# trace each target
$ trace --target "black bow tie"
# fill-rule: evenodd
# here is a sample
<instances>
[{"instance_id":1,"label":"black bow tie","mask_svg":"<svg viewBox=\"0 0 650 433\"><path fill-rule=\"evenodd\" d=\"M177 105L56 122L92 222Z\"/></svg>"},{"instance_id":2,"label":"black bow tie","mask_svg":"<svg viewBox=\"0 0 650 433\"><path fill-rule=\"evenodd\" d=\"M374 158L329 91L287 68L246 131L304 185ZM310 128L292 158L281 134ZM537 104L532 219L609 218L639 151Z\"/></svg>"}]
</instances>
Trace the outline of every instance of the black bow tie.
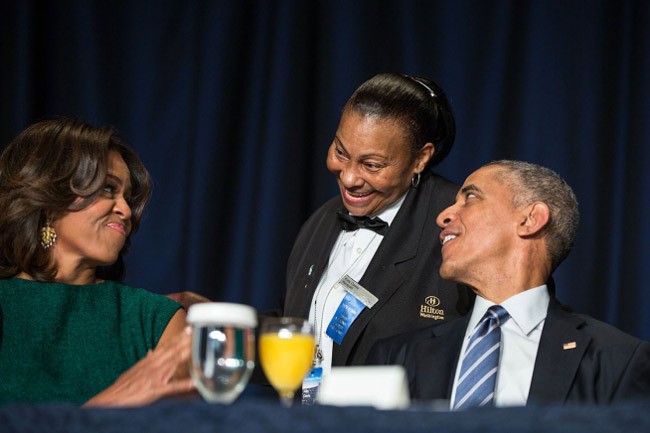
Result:
<instances>
[{"instance_id":1,"label":"black bow tie","mask_svg":"<svg viewBox=\"0 0 650 433\"><path fill-rule=\"evenodd\" d=\"M337 214L341 222L343 230L348 231L354 231L360 228L368 229L374 231L379 234L385 235L388 229L388 223L377 217L371 218L364 216L354 216L342 211L337 211Z\"/></svg>"}]
</instances>

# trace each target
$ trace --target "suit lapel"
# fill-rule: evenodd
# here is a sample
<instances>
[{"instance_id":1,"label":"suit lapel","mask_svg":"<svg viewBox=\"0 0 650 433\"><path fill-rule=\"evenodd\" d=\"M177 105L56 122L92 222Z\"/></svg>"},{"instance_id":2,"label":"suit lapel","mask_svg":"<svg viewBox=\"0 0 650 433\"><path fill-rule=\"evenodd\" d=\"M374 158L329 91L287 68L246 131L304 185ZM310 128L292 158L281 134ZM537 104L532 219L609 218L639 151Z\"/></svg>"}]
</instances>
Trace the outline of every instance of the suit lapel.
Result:
<instances>
[{"instance_id":1,"label":"suit lapel","mask_svg":"<svg viewBox=\"0 0 650 433\"><path fill-rule=\"evenodd\" d=\"M302 317L307 317L316 288L328 264L331 251L341 230L340 224L336 213L337 209L344 208L339 198L328 203L328 209L324 211L320 220L310 227L318 227L323 234L319 236L308 236L309 244L298 246L299 251L305 251L309 254L300 258L299 275L296 285L297 290L288 291L295 295L285 300L284 314Z\"/></svg>"},{"instance_id":2,"label":"suit lapel","mask_svg":"<svg viewBox=\"0 0 650 433\"><path fill-rule=\"evenodd\" d=\"M411 391L415 398L428 400L437 399L450 399L453 386L453 382L462 346L462 340L465 334L470 314L462 318L442 323L432 327L432 337L423 341L421 345L416 348L418 356L410 356L410 364L406 365L409 376Z\"/></svg>"},{"instance_id":3,"label":"suit lapel","mask_svg":"<svg viewBox=\"0 0 650 433\"><path fill-rule=\"evenodd\" d=\"M551 299L539 346L529 395L528 403L565 402L568 396L586 350L591 342L591 338L579 330L584 320L563 310L555 299Z\"/></svg>"}]
</instances>

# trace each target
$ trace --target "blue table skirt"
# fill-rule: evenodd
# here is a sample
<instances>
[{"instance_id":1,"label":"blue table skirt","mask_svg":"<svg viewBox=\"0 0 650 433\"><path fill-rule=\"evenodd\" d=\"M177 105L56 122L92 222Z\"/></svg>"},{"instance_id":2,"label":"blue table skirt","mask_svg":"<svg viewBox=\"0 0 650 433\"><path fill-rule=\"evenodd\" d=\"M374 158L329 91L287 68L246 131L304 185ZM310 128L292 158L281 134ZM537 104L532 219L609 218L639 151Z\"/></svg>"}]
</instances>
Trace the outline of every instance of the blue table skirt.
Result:
<instances>
[{"instance_id":1,"label":"blue table skirt","mask_svg":"<svg viewBox=\"0 0 650 433\"><path fill-rule=\"evenodd\" d=\"M650 433L650 401L627 402L610 406L564 406L478 409L455 413L418 409L398 411L381 411L366 407L297 406L287 409L281 407L277 401L259 398L241 398L230 406L209 404L198 399L182 401L164 401L143 408L123 409L82 409L73 405L59 404L25 405L8 404L0 406L0 432L131 432L135 433L158 432L189 432L204 433L227 432L239 433L256 432L334 432L339 433L380 432L499 432L582 432L586 433L639 432Z\"/></svg>"}]
</instances>

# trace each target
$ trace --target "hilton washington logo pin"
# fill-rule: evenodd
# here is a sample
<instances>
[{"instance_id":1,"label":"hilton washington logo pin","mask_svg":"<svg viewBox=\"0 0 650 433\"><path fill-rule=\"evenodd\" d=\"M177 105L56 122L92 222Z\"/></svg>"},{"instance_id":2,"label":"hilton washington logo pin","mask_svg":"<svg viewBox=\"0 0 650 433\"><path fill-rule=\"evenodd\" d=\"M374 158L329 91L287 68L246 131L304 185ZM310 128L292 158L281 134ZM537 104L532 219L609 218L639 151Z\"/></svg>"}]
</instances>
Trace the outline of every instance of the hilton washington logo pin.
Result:
<instances>
[{"instance_id":1,"label":"hilton washington logo pin","mask_svg":"<svg viewBox=\"0 0 650 433\"><path fill-rule=\"evenodd\" d=\"M424 303L420 305L419 313L420 317L436 320L444 320L445 313L444 309L440 308L441 301L438 297L434 296L428 296L424 299Z\"/></svg>"}]
</instances>

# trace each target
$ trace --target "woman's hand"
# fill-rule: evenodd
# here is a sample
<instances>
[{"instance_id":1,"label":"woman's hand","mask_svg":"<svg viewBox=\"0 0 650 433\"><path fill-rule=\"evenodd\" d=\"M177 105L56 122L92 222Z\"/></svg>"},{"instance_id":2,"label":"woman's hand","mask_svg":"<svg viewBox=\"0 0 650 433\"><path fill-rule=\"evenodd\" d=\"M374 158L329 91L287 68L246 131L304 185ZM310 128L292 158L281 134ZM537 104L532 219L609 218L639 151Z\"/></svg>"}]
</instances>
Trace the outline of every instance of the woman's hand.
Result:
<instances>
[{"instance_id":1,"label":"woman's hand","mask_svg":"<svg viewBox=\"0 0 650 433\"><path fill-rule=\"evenodd\" d=\"M109 387L101 392L84 404L85 407L96 406L140 406L149 404L161 398L189 393L195 388L189 375L189 363L191 347L191 329L187 326L174 338L170 338L157 346L155 350L151 351L142 359L125 372Z\"/></svg>"},{"instance_id":2,"label":"woman's hand","mask_svg":"<svg viewBox=\"0 0 650 433\"><path fill-rule=\"evenodd\" d=\"M212 301L208 298L203 296L197 293L189 291L185 291L181 292L171 293L165 296L181 304L186 312L188 311L190 306L197 303L210 302Z\"/></svg>"}]
</instances>

